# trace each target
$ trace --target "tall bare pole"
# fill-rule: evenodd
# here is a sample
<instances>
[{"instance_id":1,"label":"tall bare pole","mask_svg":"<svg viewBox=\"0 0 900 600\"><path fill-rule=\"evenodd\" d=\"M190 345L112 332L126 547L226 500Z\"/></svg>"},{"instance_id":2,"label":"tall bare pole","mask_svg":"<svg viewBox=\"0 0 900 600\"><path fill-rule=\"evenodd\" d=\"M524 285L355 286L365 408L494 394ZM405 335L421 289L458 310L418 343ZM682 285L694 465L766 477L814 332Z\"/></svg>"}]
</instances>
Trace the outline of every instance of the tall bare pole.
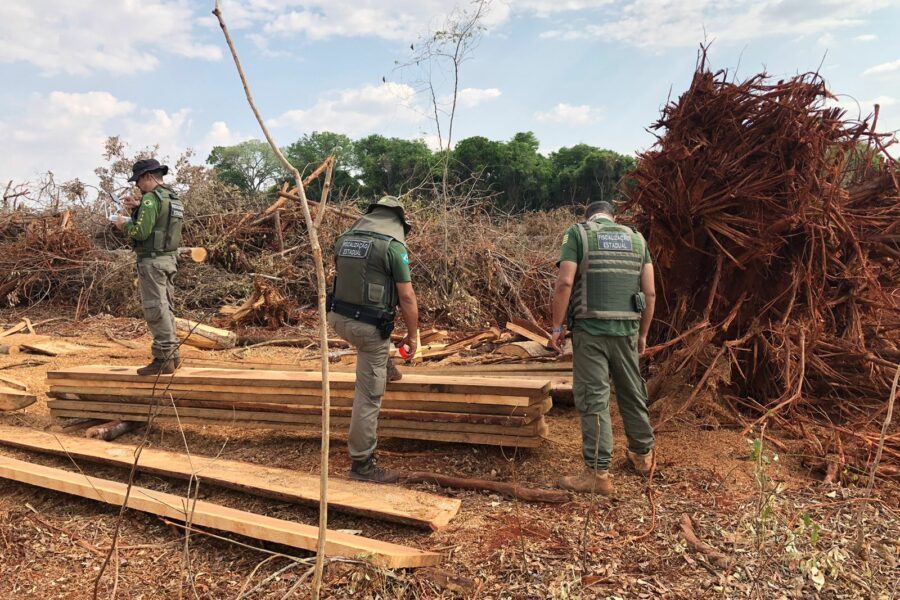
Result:
<instances>
[{"instance_id":1,"label":"tall bare pole","mask_svg":"<svg viewBox=\"0 0 900 600\"><path fill-rule=\"evenodd\" d=\"M330 396L326 309L326 278L321 247L319 243L316 224L311 215L301 174L285 157L275 142L264 121L254 101L236 49L227 27L223 19L218 0L216 0L213 13L218 20L235 63L249 105L267 141L278 159L294 178L309 236L316 273L317 281L322 387L321 477L320 483L319 529L317 543L317 553L311 595L314 600L318 600L320 596L324 567L327 524L328 520L327 503L330 433ZM324 205L320 210L324 212Z\"/></svg>"}]
</instances>

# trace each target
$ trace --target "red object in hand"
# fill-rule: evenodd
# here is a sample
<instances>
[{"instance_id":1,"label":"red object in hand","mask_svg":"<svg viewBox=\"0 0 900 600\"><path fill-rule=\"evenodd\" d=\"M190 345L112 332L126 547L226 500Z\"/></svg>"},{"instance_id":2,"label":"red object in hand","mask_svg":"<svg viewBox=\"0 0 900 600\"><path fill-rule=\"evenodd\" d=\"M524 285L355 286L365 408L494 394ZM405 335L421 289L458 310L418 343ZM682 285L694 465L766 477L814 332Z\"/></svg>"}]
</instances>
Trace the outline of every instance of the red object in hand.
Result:
<instances>
[{"instance_id":1,"label":"red object in hand","mask_svg":"<svg viewBox=\"0 0 900 600\"><path fill-rule=\"evenodd\" d=\"M407 360L410 358L410 354L411 348L407 344L403 344L398 347L398 352L400 356L403 360Z\"/></svg>"}]
</instances>

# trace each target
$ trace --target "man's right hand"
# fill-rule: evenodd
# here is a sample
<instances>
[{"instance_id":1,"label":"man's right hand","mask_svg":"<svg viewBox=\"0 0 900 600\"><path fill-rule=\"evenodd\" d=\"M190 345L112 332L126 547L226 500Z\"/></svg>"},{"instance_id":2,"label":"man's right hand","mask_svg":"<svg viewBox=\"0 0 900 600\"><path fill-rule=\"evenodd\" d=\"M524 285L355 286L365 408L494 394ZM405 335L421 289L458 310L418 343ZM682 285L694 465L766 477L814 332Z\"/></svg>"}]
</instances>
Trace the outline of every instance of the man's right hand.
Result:
<instances>
[{"instance_id":1,"label":"man's right hand","mask_svg":"<svg viewBox=\"0 0 900 600\"><path fill-rule=\"evenodd\" d=\"M405 362L408 362L412 359L416 352L418 347L417 344L417 335L407 334L400 343L400 346L406 345L409 349L409 355Z\"/></svg>"},{"instance_id":2,"label":"man's right hand","mask_svg":"<svg viewBox=\"0 0 900 600\"><path fill-rule=\"evenodd\" d=\"M566 332L564 328L561 331L552 333L550 340L551 347L557 351L561 355L565 352L563 347L566 337Z\"/></svg>"},{"instance_id":3,"label":"man's right hand","mask_svg":"<svg viewBox=\"0 0 900 600\"><path fill-rule=\"evenodd\" d=\"M123 203L124 207L128 209L132 209L136 208L140 205L141 201L141 196L139 192L135 189L130 196L123 197Z\"/></svg>"}]
</instances>

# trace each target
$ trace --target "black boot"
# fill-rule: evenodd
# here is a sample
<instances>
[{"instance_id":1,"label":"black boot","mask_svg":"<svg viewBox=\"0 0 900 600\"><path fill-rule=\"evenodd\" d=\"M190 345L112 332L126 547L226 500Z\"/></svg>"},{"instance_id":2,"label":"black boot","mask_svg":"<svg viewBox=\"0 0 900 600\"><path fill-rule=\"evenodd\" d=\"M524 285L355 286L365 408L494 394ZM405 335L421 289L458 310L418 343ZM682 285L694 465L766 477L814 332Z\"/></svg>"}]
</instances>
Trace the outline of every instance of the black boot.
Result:
<instances>
[{"instance_id":1,"label":"black boot","mask_svg":"<svg viewBox=\"0 0 900 600\"><path fill-rule=\"evenodd\" d=\"M174 367L176 370L181 368L182 364L182 359L179 354L179 356L176 356L172 359L174 363Z\"/></svg>"},{"instance_id":2,"label":"black boot","mask_svg":"<svg viewBox=\"0 0 900 600\"><path fill-rule=\"evenodd\" d=\"M170 374L174 373L176 368L174 360L169 360L154 358L150 364L144 367L137 369L137 375L144 376L150 376L164 374Z\"/></svg>"},{"instance_id":3,"label":"black boot","mask_svg":"<svg viewBox=\"0 0 900 600\"><path fill-rule=\"evenodd\" d=\"M354 480L384 483L394 483L398 481L400 477L400 472L395 470L379 468L374 457L367 458L369 459L358 461L353 461L349 477Z\"/></svg>"}]
</instances>

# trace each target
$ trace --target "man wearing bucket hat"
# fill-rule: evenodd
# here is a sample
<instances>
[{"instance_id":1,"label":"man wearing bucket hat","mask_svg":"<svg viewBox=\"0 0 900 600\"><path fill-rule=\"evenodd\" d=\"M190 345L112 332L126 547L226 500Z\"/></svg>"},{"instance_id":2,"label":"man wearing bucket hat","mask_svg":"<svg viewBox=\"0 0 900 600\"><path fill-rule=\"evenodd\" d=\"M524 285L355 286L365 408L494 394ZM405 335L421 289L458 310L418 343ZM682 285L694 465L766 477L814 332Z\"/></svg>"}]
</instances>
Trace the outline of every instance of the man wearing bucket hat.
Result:
<instances>
[{"instance_id":1,"label":"man wearing bucket hat","mask_svg":"<svg viewBox=\"0 0 900 600\"><path fill-rule=\"evenodd\" d=\"M142 307L149 328L153 336L152 351L153 361L136 372L140 375L172 374L180 364L179 347L172 304L174 299L174 279L176 272L176 251L181 243L183 219L183 205L174 191L163 183L162 178L168 173L168 167L153 159L141 159L132 166L133 173L129 181L135 183L141 194L140 199L136 197L125 205L132 210L132 221L127 224L124 216L120 216L115 225L132 240L137 260L137 268Z\"/></svg>"},{"instance_id":2,"label":"man wearing bucket hat","mask_svg":"<svg viewBox=\"0 0 900 600\"><path fill-rule=\"evenodd\" d=\"M417 300L412 286L405 236L411 229L402 205L396 197L386 196L368 207L365 214L335 241L335 276L332 291L328 296L328 322L339 335L357 348L356 384L348 440L348 448L352 463L350 475L352 479L390 483L398 480L399 472L377 467L374 456L377 440L377 421L387 381L399 379L400 375L389 358L390 335L394 327L395 308L399 305L408 332L400 344L407 347L410 356L415 354L417 343L418 315Z\"/></svg>"}]
</instances>

